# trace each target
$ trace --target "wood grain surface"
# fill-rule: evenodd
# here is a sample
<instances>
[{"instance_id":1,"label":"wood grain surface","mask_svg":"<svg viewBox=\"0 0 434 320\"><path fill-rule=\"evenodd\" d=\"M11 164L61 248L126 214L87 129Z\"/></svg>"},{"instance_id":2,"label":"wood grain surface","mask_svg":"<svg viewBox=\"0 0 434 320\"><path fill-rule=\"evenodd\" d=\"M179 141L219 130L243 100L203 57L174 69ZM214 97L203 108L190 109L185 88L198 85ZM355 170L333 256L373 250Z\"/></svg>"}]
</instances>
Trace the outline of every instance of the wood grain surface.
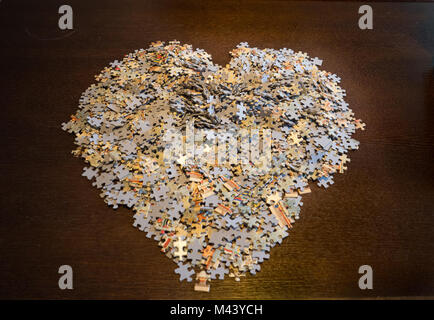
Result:
<instances>
[{"instance_id":1,"label":"wood grain surface","mask_svg":"<svg viewBox=\"0 0 434 320\"><path fill-rule=\"evenodd\" d=\"M64 1L0 1L1 81L1 135L0 298L59 299L242 299L434 297L434 173L433 156L434 132L433 101L434 3L370 3L374 12L374 30L360 30L357 23L360 3L344 2L230 1L71 1L67 3L74 9L74 31L62 31L57 28L58 8ZM312 186L313 192L303 198L301 217L282 244L271 251L271 257L256 276L248 276L238 283L231 279L212 282L210 294L193 291L193 283L180 282L174 272L175 264L160 253L157 244L132 226L132 212L123 207L115 211L106 205L90 182L81 175L84 162L72 156L73 136L62 131L61 126L77 108L80 94L94 82L94 76L112 61L139 48L147 48L152 41L175 39L203 49L212 54L215 62L224 65L229 61L228 52L242 41L261 48L293 48L324 59L323 68L340 76L351 108L367 125L367 131L357 131L355 138L360 141L359 151L351 152L348 172L335 176L335 184L327 190ZM70 264L74 271L74 289L62 291L57 287L59 265ZM360 290L358 268L366 264L372 266L374 273L374 290Z\"/></svg>"}]
</instances>

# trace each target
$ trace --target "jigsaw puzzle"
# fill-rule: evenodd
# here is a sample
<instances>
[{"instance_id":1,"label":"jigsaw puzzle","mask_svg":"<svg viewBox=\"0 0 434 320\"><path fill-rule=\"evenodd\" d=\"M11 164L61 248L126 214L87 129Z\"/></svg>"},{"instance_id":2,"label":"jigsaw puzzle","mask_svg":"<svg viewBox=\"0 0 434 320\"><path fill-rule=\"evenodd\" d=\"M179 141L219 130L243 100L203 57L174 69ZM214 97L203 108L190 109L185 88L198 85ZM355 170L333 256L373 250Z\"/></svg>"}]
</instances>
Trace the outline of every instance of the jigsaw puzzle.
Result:
<instances>
[{"instance_id":1,"label":"jigsaw puzzle","mask_svg":"<svg viewBox=\"0 0 434 320\"><path fill-rule=\"evenodd\" d=\"M232 57L228 65L224 67L214 64L206 52L172 40L167 44L160 42L125 56L122 61L115 60L96 77L96 82L81 95L78 111L61 127L74 135L77 148L72 154L82 157L87 164L82 175L93 181L107 204L116 208L123 205L133 209L133 226L158 242L162 252L177 264L176 272L182 281L198 280L194 290L209 292L209 281L229 276L238 280L247 273L256 274L262 262L270 257L270 250L288 236L288 231L299 217L303 194L310 193L309 182L315 181L318 186L327 188L333 185L333 174L345 172L349 163L348 150L358 149L359 143L350 136L358 129L365 130L365 124L356 118L344 99L346 93L339 85L340 77L319 69L323 60L284 48L279 50L252 48L246 43L241 43L230 53Z\"/></svg>"}]
</instances>

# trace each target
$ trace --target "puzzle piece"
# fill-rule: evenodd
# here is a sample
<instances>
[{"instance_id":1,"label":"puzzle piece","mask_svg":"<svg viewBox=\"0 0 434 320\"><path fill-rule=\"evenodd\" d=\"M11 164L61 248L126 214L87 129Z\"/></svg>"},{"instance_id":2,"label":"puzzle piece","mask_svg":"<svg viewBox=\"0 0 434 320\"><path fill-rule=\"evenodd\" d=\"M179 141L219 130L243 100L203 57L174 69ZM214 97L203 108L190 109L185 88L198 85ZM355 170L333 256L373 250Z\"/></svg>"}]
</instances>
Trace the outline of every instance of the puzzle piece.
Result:
<instances>
[{"instance_id":1,"label":"puzzle piece","mask_svg":"<svg viewBox=\"0 0 434 320\"><path fill-rule=\"evenodd\" d=\"M178 262L178 268L175 269L175 273L179 274L180 276L180 281L187 280L187 282L191 282L192 280L191 276L195 274L194 270L192 270L190 269L190 265L187 263L184 264L180 262L179 264Z\"/></svg>"}]
</instances>

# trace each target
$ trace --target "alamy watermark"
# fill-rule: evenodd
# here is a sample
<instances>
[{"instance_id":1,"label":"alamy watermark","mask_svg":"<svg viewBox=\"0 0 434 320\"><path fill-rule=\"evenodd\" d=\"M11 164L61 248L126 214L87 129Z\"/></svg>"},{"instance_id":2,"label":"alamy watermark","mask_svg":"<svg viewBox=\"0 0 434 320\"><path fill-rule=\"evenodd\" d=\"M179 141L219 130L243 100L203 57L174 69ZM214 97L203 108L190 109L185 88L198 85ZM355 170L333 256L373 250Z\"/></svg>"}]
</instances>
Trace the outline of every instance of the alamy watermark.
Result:
<instances>
[{"instance_id":1,"label":"alamy watermark","mask_svg":"<svg viewBox=\"0 0 434 320\"><path fill-rule=\"evenodd\" d=\"M361 7L360 5L358 12L360 14L364 14L359 18L358 22L358 25L361 30L372 29L373 29L373 11L371 6L367 5L362 5Z\"/></svg>"},{"instance_id":2,"label":"alamy watermark","mask_svg":"<svg viewBox=\"0 0 434 320\"><path fill-rule=\"evenodd\" d=\"M71 6L67 5L63 5L59 7L58 12L58 13L63 15L58 19L58 27L62 30L72 30L73 28L73 11Z\"/></svg>"},{"instance_id":3,"label":"alamy watermark","mask_svg":"<svg viewBox=\"0 0 434 320\"><path fill-rule=\"evenodd\" d=\"M58 272L58 273L63 275L58 279L58 285L61 290L63 290L67 289L72 290L73 288L73 271L71 266L67 265L63 265L59 267Z\"/></svg>"}]
</instances>

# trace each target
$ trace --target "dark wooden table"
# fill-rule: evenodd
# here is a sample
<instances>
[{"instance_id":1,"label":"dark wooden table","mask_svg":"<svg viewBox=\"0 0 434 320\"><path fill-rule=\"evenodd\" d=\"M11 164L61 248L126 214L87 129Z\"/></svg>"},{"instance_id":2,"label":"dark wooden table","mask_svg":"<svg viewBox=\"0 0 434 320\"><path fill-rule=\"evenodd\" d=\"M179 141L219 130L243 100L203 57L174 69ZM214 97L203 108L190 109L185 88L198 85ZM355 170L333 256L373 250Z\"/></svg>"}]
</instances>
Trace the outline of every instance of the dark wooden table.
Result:
<instances>
[{"instance_id":1,"label":"dark wooden table","mask_svg":"<svg viewBox=\"0 0 434 320\"><path fill-rule=\"evenodd\" d=\"M433 148L434 138L433 67L434 3L371 3L374 13L374 30L360 30L357 23L359 3L294 2L276 1L235 1L207 3L200 1L130 1L67 1L74 11L74 31L60 31L57 27L59 1L30 2L4 1L0 2L1 48L1 131L0 298L104 298L160 299L245 298L250 299L416 297L434 297L434 181ZM81 175L84 162L72 156L73 138L59 127L77 109L79 96L94 80L93 76L114 60L136 49L147 47L151 41L176 39L204 49L221 65L229 61L228 52L242 40L259 47L289 48L322 58L324 69L339 75L347 92L347 101L357 116L367 123L367 131L358 131L355 138L361 141L359 150L350 154L351 162L345 174L336 176L334 185L326 190L313 187L312 194L305 196L300 219L282 245L272 249L270 260L262 264L262 271L255 276L248 276L238 283L231 279L212 282L210 294L194 292L192 283L180 283L174 271L175 264L160 253L156 243L131 226L133 221L131 211L121 208L115 211L105 205L96 189ZM57 284L59 265L70 264L74 271L74 290L59 291ZM374 274L374 289L361 291L358 286L358 267L366 264L372 266Z\"/></svg>"}]
</instances>

